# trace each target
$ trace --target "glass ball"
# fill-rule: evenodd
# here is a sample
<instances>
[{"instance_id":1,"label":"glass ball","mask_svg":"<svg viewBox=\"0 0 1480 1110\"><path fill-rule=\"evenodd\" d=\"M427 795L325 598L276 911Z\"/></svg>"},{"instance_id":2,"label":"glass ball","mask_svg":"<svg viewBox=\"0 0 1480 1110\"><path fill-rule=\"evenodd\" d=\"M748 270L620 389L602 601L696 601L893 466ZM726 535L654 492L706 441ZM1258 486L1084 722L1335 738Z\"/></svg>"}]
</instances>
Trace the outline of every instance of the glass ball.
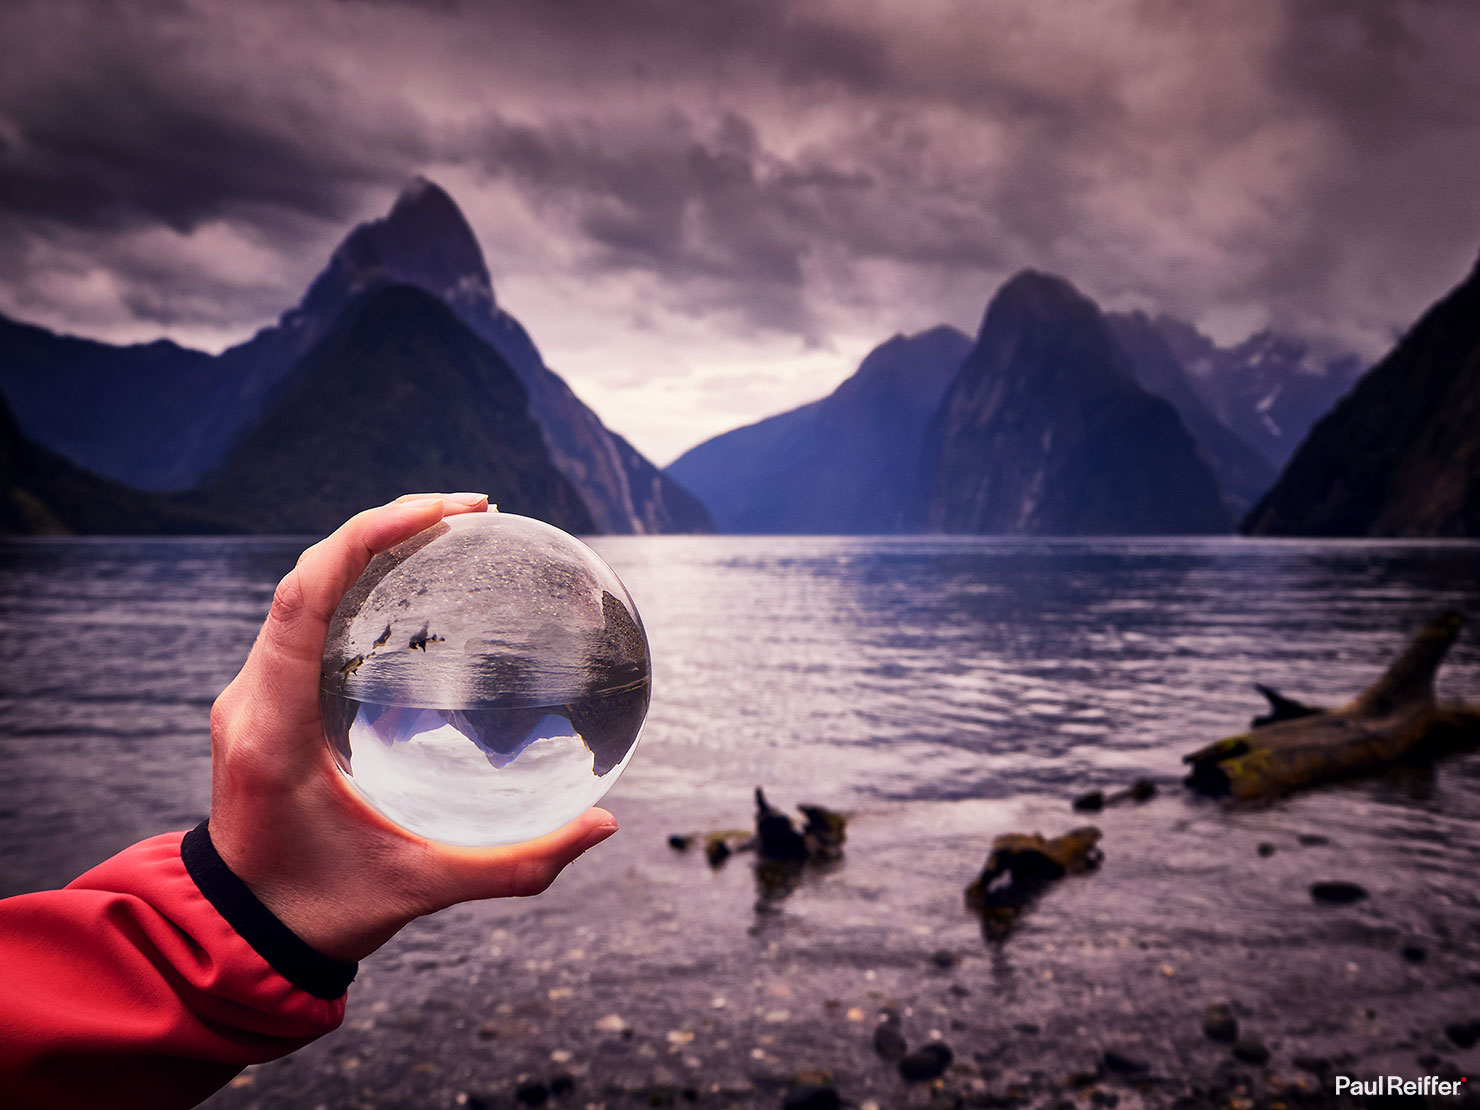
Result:
<instances>
[{"instance_id":1,"label":"glass ball","mask_svg":"<svg viewBox=\"0 0 1480 1110\"><path fill-rule=\"evenodd\" d=\"M544 522L492 510L451 516L375 558L344 596L332 619L323 657L320 702L325 732L337 765L357 793L386 818L414 834L450 844L488 846L520 842L551 832L581 814L609 790L631 758L650 699L651 663L646 635L631 597L613 570L585 544Z\"/></svg>"}]
</instances>

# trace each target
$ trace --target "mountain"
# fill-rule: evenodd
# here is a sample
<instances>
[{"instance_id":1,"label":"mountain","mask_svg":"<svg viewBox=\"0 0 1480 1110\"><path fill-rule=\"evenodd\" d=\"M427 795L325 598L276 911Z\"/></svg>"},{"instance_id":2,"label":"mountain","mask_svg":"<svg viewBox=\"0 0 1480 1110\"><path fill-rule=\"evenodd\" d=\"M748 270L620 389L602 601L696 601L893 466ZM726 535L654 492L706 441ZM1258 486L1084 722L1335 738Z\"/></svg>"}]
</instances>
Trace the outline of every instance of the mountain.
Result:
<instances>
[{"instance_id":1,"label":"mountain","mask_svg":"<svg viewBox=\"0 0 1480 1110\"><path fill-rule=\"evenodd\" d=\"M402 192L386 217L360 225L351 232L310 287L300 307L284 315L279 330L314 336L353 299L388 282L417 286L440 297L474 333L491 345L520 378L529 396L529 406L556 466L581 490L599 531L624 533L708 531L713 525L700 502L607 428L548 366L522 324L498 306L481 250L461 211L442 188L420 177Z\"/></svg>"},{"instance_id":2,"label":"mountain","mask_svg":"<svg viewBox=\"0 0 1480 1110\"><path fill-rule=\"evenodd\" d=\"M1219 347L1189 324L1161 314L1153 322L1210 412L1278 469L1285 464L1312 426L1348 391L1362 373L1363 363L1355 354L1339 351L1322 351L1300 338L1263 330L1231 348Z\"/></svg>"},{"instance_id":3,"label":"mountain","mask_svg":"<svg viewBox=\"0 0 1480 1110\"><path fill-rule=\"evenodd\" d=\"M897 533L918 519L923 486L920 469L925 426L970 346L970 339L953 328L942 326L909 337L898 335L870 351L854 374L823 399L717 436L691 449L669 466L668 472L701 498L722 531L755 533Z\"/></svg>"},{"instance_id":4,"label":"mountain","mask_svg":"<svg viewBox=\"0 0 1480 1110\"><path fill-rule=\"evenodd\" d=\"M210 355L165 341L122 347L61 335L0 316L0 388L18 425L37 444L84 467L127 484L153 490L183 488L198 474L190 458L207 453L232 402L233 388Z\"/></svg>"},{"instance_id":5,"label":"mountain","mask_svg":"<svg viewBox=\"0 0 1480 1110\"><path fill-rule=\"evenodd\" d=\"M359 509L409 491L447 489L486 492L505 511L534 516L575 532L592 531L592 517L575 486L555 467L528 406L526 390L507 363L459 320L447 303L415 286L388 285L376 287L348 305L321 340L300 360L262 416L189 500L207 510L230 511L249 529L324 534Z\"/></svg>"},{"instance_id":6,"label":"mountain","mask_svg":"<svg viewBox=\"0 0 1480 1110\"><path fill-rule=\"evenodd\" d=\"M1222 489L1226 508L1235 519L1242 516L1274 482L1278 471L1264 456L1213 414L1189 379L1159 329L1144 312L1106 314L1112 336L1128 358L1134 377L1144 389L1173 403Z\"/></svg>"},{"instance_id":7,"label":"mountain","mask_svg":"<svg viewBox=\"0 0 1480 1110\"><path fill-rule=\"evenodd\" d=\"M494 348L522 380L550 456L588 503L597 530L617 532L703 531L711 524L701 504L606 427L546 365L524 327L497 306L484 258L470 227L448 194L420 177L403 191L385 217L358 226L341 242L300 303L247 341L214 357L167 343L125 348L69 338L0 318L0 392L11 401L21 428L40 444L117 480L149 490L174 491L190 488L220 464L275 401L301 358L331 329L349 305L372 290L394 284L416 286L444 300L461 322Z\"/></svg>"},{"instance_id":8,"label":"mountain","mask_svg":"<svg viewBox=\"0 0 1480 1110\"><path fill-rule=\"evenodd\" d=\"M1214 478L1172 404L1147 392L1134 379L1129 360L1116 344L1098 307L1063 279L1030 271L1019 274L1001 288L987 308L977 339L931 422L927 437L927 469L934 474L926 507L926 526L944 532L1050 534L1158 534L1228 532L1232 525Z\"/></svg>"},{"instance_id":9,"label":"mountain","mask_svg":"<svg viewBox=\"0 0 1480 1110\"><path fill-rule=\"evenodd\" d=\"M1480 537L1480 266L1453 291L1427 311L1398 343L1312 431L1296 452L1277 483L1243 522L1244 532L1263 535Z\"/></svg>"},{"instance_id":10,"label":"mountain","mask_svg":"<svg viewBox=\"0 0 1480 1110\"><path fill-rule=\"evenodd\" d=\"M30 441L21 433L5 401L0 398L0 535L99 533L124 534L191 534L239 531L229 517L218 517L159 494L143 493L90 472Z\"/></svg>"}]
</instances>

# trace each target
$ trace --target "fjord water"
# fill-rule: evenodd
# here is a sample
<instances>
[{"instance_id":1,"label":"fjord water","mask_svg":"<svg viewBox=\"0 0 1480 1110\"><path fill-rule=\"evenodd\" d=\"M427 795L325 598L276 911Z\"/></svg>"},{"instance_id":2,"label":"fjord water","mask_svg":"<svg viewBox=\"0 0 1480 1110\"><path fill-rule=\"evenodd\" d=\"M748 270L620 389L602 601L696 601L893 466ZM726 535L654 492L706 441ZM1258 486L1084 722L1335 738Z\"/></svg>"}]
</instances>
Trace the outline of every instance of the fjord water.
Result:
<instances>
[{"instance_id":1,"label":"fjord water","mask_svg":"<svg viewBox=\"0 0 1480 1110\"><path fill-rule=\"evenodd\" d=\"M897 1002L912 1045L937 1031L990 1089L1088 1066L1107 1045L1127 1046L1164 1075L1212 1069L1227 1051L1201 1037L1202 1006L1229 999L1287 1070L1293 1054L1349 1052L1406 1075L1428 1051L1480 1063L1443 1042L1442 1025L1471 1015L1480 977L1480 755L1468 754L1239 811L1184 796L1179 755L1243 727L1260 706L1252 681L1319 705L1344 701L1372 679L1430 613L1452 607L1480 623L1480 548L1473 544L1152 539L613 537L592 542L626 583L647 625L653 653L652 701L639 754L606 801L624 827L539 898L459 907L413 925L363 965L343 1031L219 1094L210 1105L451 1105L462 1091L511 1091L515 1075L570 1071L590 1102L608 1085L691 1087L708 1100L775 1105L774 1080L813 1067L831 1072L850 1099L918 1103L868 1045L877 1009ZM19 541L0 545L0 894L59 884L137 838L198 822L209 800L208 706L243 661L278 578L304 544L289 539ZM756 784L779 806L817 801L851 815L844 863L806 878L784 901L762 896L744 854L712 872L697 853L670 850L667 834L749 826ZM1059 832L1092 821L1103 830L1104 867L1051 890L1004 945L987 944L961 898L998 832ZM1468 626L1439 674L1440 697L1480 700L1480 647ZM1072 795L1141 777L1157 781L1159 797L1088 817L1069 811ZM1371 897L1349 908L1314 905L1308 885L1327 878L1360 881ZM937 948L960 957L949 971L930 963ZM1422 963L1399 957L1403 944L1424 948Z\"/></svg>"}]
</instances>

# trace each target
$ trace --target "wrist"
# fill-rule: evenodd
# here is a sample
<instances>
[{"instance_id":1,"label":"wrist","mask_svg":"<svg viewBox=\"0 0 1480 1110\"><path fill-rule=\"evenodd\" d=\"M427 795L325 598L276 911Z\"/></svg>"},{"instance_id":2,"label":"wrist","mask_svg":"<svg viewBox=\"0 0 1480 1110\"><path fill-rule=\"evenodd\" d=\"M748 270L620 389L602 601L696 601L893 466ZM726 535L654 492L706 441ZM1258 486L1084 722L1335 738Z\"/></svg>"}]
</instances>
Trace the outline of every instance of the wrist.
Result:
<instances>
[{"instance_id":1,"label":"wrist","mask_svg":"<svg viewBox=\"0 0 1480 1110\"><path fill-rule=\"evenodd\" d=\"M264 898L229 867L212 840L208 820L186 834L180 847L184 866L203 896L262 959L295 986L319 998L334 999L344 994L357 971L354 943L323 946L324 935L300 914L278 912L284 908L281 899ZM371 945L364 954L379 946Z\"/></svg>"}]
</instances>

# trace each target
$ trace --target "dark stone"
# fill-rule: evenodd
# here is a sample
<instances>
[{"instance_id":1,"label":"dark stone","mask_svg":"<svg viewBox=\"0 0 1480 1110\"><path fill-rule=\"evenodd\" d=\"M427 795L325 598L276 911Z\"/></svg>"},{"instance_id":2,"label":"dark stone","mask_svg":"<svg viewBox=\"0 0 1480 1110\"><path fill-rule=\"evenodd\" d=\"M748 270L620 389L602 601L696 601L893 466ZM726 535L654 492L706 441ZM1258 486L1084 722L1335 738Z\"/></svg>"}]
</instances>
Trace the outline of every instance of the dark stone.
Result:
<instances>
[{"instance_id":1,"label":"dark stone","mask_svg":"<svg viewBox=\"0 0 1480 1110\"><path fill-rule=\"evenodd\" d=\"M1444 1034L1453 1044L1462 1049L1472 1048L1480 1039L1480 1020L1454 1022L1447 1024L1444 1028Z\"/></svg>"},{"instance_id":2,"label":"dark stone","mask_svg":"<svg viewBox=\"0 0 1480 1110\"><path fill-rule=\"evenodd\" d=\"M1310 894L1315 902L1336 905L1352 904L1368 897L1368 891L1357 883L1337 880L1318 882L1311 885Z\"/></svg>"},{"instance_id":3,"label":"dark stone","mask_svg":"<svg viewBox=\"0 0 1480 1110\"><path fill-rule=\"evenodd\" d=\"M1271 1054L1267 1047L1255 1037L1247 1034L1237 1040L1232 1049L1232 1053L1235 1058L1245 1063L1258 1066L1265 1064L1269 1061Z\"/></svg>"},{"instance_id":4,"label":"dark stone","mask_svg":"<svg viewBox=\"0 0 1480 1110\"><path fill-rule=\"evenodd\" d=\"M1135 781L1129 789L1129 797L1136 802L1141 803L1149 800L1157 794L1157 786L1151 779L1141 778Z\"/></svg>"},{"instance_id":5,"label":"dark stone","mask_svg":"<svg viewBox=\"0 0 1480 1110\"><path fill-rule=\"evenodd\" d=\"M1238 1039L1238 1022L1229 1005L1225 1003L1216 1003L1208 1006L1205 1011L1202 1026L1204 1034L1208 1039L1232 1043Z\"/></svg>"},{"instance_id":6,"label":"dark stone","mask_svg":"<svg viewBox=\"0 0 1480 1110\"><path fill-rule=\"evenodd\" d=\"M899 1070L902 1077L909 1082L920 1082L930 1080L942 1075L953 1059L952 1050L943 1042L934 1041L926 1044L899 1060Z\"/></svg>"},{"instance_id":7,"label":"dark stone","mask_svg":"<svg viewBox=\"0 0 1480 1110\"><path fill-rule=\"evenodd\" d=\"M805 818L802 834L810 859L821 862L841 860L843 846L846 840L847 819L843 814L815 804L803 804L798 807Z\"/></svg>"},{"instance_id":8,"label":"dark stone","mask_svg":"<svg viewBox=\"0 0 1480 1110\"><path fill-rule=\"evenodd\" d=\"M897 1020L892 1018L879 1024L875 1029L873 1036L873 1048L881 1057L892 1062L896 1062L904 1058L908 1052L908 1045Z\"/></svg>"},{"instance_id":9,"label":"dark stone","mask_svg":"<svg viewBox=\"0 0 1480 1110\"><path fill-rule=\"evenodd\" d=\"M1117 1106L1120 1099L1117 1093L1104 1090L1094 1090L1090 1096L1090 1103L1094 1106L1098 1107L1111 1108Z\"/></svg>"},{"instance_id":10,"label":"dark stone","mask_svg":"<svg viewBox=\"0 0 1480 1110\"><path fill-rule=\"evenodd\" d=\"M1403 959L1411 963L1423 963L1427 958L1427 950L1424 946L1415 944L1409 944L1403 946L1400 951Z\"/></svg>"},{"instance_id":11,"label":"dark stone","mask_svg":"<svg viewBox=\"0 0 1480 1110\"><path fill-rule=\"evenodd\" d=\"M567 1072L557 1072L550 1079L549 1085L551 1096L561 1097L570 1093L575 1089L575 1077Z\"/></svg>"},{"instance_id":12,"label":"dark stone","mask_svg":"<svg viewBox=\"0 0 1480 1110\"><path fill-rule=\"evenodd\" d=\"M783 1100L783 1110L837 1110L841 1105L841 1100L838 1092L832 1085L816 1084L795 1087L787 1093Z\"/></svg>"},{"instance_id":13,"label":"dark stone","mask_svg":"<svg viewBox=\"0 0 1480 1110\"><path fill-rule=\"evenodd\" d=\"M723 863L731 854L731 850L727 842L721 837L712 837L706 842L705 849L706 860L711 867L716 867Z\"/></svg>"},{"instance_id":14,"label":"dark stone","mask_svg":"<svg viewBox=\"0 0 1480 1110\"><path fill-rule=\"evenodd\" d=\"M1096 812L1103 809L1105 800L1103 792L1099 790L1094 790L1075 798L1072 803L1072 809L1079 812Z\"/></svg>"},{"instance_id":15,"label":"dark stone","mask_svg":"<svg viewBox=\"0 0 1480 1110\"><path fill-rule=\"evenodd\" d=\"M1122 1051L1113 1048L1104 1050L1101 1060L1102 1066L1106 1072L1119 1075L1133 1075L1144 1074L1150 1070L1150 1065L1145 1061Z\"/></svg>"},{"instance_id":16,"label":"dark stone","mask_svg":"<svg viewBox=\"0 0 1480 1110\"><path fill-rule=\"evenodd\" d=\"M1257 844L1257 852L1260 857L1267 858L1275 854L1276 850L1276 845L1271 842L1264 841Z\"/></svg>"},{"instance_id":17,"label":"dark stone","mask_svg":"<svg viewBox=\"0 0 1480 1110\"><path fill-rule=\"evenodd\" d=\"M1031 1036L1036 1036L1041 1032L1041 1028L1037 1024L1030 1022L1019 1022L1014 1024L1014 1029L1021 1034Z\"/></svg>"},{"instance_id":18,"label":"dark stone","mask_svg":"<svg viewBox=\"0 0 1480 1110\"><path fill-rule=\"evenodd\" d=\"M1312 847L1313 846L1325 846L1331 843L1330 838L1326 836L1318 834L1299 834L1296 841L1302 846Z\"/></svg>"},{"instance_id":19,"label":"dark stone","mask_svg":"<svg viewBox=\"0 0 1480 1110\"><path fill-rule=\"evenodd\" d=\"M758 854L762 859L780 861L805 861L808 856L806 840L794 826L789 817L769 804L761 788L755 788L757 848Z\"/></svg>"},{"instance_id":20,"label":"dark stone","mask_svg":"<svg viewBox=\"0 0 1480 1110\"><path fill-rule=\"evenodd\" d=\"M530 1106L539 1106L545 1104L550 1096L549 1088L542 1082L535 1080L528 1080L518 1084L515 1091L516 1099L522 1104Z\"/></svg>"},{"instance_id":21,"label":"dark stone","mask_svg":"<svg viewBox=\"0 0 1480 1110\"><path fill-rule=\"evenodd\" d=\"M1330 1071L1332 1064L1330 1059L1324 1056L1298 1055L1292 1058L1293 1065L1298 1069L1317 1076L1323 1076Z\"/></svg>"},{"instance_id":22,"label":"dark stone","mask_svg":"<svg viewBox=\"0 0 1480 1110\"><path fill-rule=\"evenodd\" d=\"M690 835L671 834L667 840L669 847L677 851L686 851L693 843L694 837Z\"/></svg>"},{"instance_id":23,"label":"dark stone","mask_svg":"<svg viewBox=\"0 0 1480 1110\"><path fill-rule=\"evenodd\" d=\"M949 970L957 965L959 957L955 952L948 949L938 949L930 955L930 962L936 967L943 970Z\"/></svg>"}]
</instances>

